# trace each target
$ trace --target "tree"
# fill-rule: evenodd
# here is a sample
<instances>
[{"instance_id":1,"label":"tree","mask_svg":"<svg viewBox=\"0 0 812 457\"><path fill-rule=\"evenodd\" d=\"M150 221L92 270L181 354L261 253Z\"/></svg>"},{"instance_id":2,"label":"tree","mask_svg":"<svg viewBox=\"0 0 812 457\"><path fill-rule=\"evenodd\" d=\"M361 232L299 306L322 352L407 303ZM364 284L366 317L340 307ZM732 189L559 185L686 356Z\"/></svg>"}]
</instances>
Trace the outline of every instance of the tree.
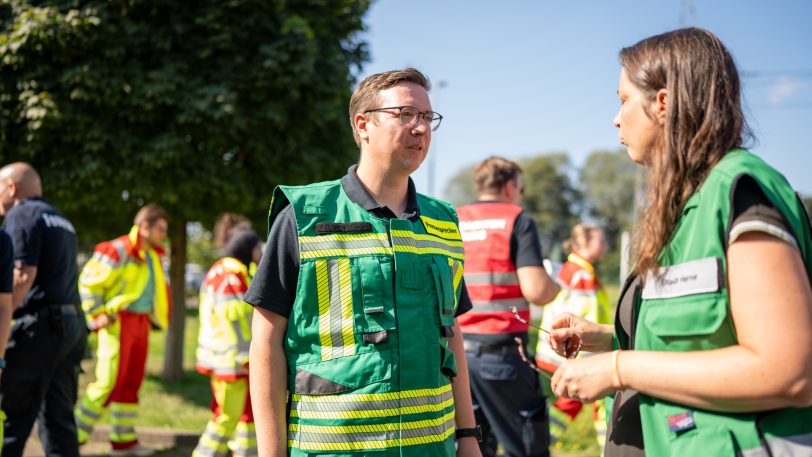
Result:
<instances>
[{"instance_id":1,"label":"tree","mask_svg":"<svg viewBox=\"0 0 812 457\"><path fill-rule=\"evenodd\" d=\"M572 226L578 223L582 204L582 194L570 179L573 169L567 153L548 153L519 161L523 169L524 187L523 206L538 224L543 248L547 256L553 258L559 258L561 243L569 237Z\"/></svg>"},{"instance_id":2,"label":"tree","mask_svg":"<svg viewBox=\"0 0 812 457\"><path fill-rule=\"evenodd\" d=\"M445 198L452 203L457 206L463 205L475 201L477 197L477 193L473 179L474 165L469 165L460 170L457 174L453 176L444 189Z\"/></svg>"},{"instance_id":3,"label":"tree","mask_svg":"<svg viewBox=\"0 0 812 457\"><path fill-rule=\"evenodd\" d=\"M0 159L4 162L27 160L41 172L47 197L73 221L83 242L98 241L124 232L137 208L150 200L167 208L171 215L171 280L174 297L183 297L183 272L186 254L186 221L199 221L209 227L218 214L227 210L247 214L263 227L272 189L277 183L298 183L338 176L357 154L345 113L355 69L366 59L365 45L356 39L368 0L215 1L146 0L42 1L9 0L0 5ZM183 300L176 299L168 340L164 378L177 379L182 374Z\"/></svg>"},{"instance_id":4,"label":"tree","mask_svg":"<svg viewBox=\"0 0 812 457\"><path fill-rule=\"evenodd\" d=\"M554 153L518 160L523 169L524 193L523 206L539 225L539 231L544 251L547 256L558 257L561 242L568 238L571 227L576 222L580 207L581 194L573 185L569 177L572 170L568 156L563 153ZM475 166L471 165L460 170L450 181L444 192L454 204L461 205L476 200L476 192L473 180L473 170Z\"/></svg>"},{"instance_id":5,"label":"tree","mask_svg":"<svg viewBox=\"0 0 812 457\"><path fill-rule=\"evenodd\" d=\"M580 186L584 193L586 214L597 220L597 224L603 228L610 243L610 250L599 266L599 274L605 278L618 278L620 255L620 236L622 232L631 230L635 219L635 192L642 184L642 179L636 178L641 171L640 167L630 160L625 150L616 151L596 151L588 157L580 172Z\"/></svg>"}]
</instances>

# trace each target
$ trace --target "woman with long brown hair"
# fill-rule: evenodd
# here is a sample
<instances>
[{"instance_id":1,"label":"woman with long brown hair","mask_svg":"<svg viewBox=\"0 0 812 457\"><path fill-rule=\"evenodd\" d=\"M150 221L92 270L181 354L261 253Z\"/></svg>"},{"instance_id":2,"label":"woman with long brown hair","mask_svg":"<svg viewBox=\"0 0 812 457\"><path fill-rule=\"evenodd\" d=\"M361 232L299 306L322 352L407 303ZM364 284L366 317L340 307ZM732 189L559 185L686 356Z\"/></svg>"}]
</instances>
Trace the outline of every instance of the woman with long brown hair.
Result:
<instances>
[{"instance_id":1,"label":"woman with long brown hair","mask_svg":"<svg viewBox=\"0 0 812 457\"><path fill-rule=\"evenodd\" d=\"M634 273L623 286L614 328L566 314L556 317L551 344L560 352L567 338L578 333L585 350L607 353L565 362L556 372L551 383L556 395L587 401L615 394L605 455L737 455L812 455L812 292L809 285L812 268L812 237L806 211L782 175L742 147L748 131L741 107L739 76L731 55L718 38L708 31L691 27L648 38L620 52L621 70L618 92L621 106L614 122L632 160L648 167L647 206L636 231Z\"/></svg>"}]
</instances>

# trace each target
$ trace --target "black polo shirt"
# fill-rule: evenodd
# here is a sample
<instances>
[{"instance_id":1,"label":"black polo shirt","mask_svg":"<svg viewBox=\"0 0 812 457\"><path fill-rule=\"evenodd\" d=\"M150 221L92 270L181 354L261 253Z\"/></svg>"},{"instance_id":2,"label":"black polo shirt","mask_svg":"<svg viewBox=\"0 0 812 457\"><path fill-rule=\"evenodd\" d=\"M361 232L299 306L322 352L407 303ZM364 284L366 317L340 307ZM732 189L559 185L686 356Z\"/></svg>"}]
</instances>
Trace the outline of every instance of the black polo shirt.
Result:
<instances>
[{"instance_id":1,"label":"black polo shirt","mask_svg":"<svg viewBox=\"0 0 812 457\"><path fill-rule=\"evenodd\" d=\"M8 234L4 231L0 229L0 293L12 293L13 289L13 283L14 255L12 242Z\"/></svg>"},{"instance_id":2,"label":"black polo shirt","mask_svg":"<svg viewBox=\"0 0 812 457\"><path fill-rule=\"evenodd\" d=\"M31 289L14 316L22 315L42 305L55 304L80 304L78 289L77 239L74 227L59 211L42 198L30 198L10 210L5 217L3 228L10 236L14 247L14 260L16 265L37 267L37 273Z\"/></svg>"},{"instance_id":3,"label":"black polo shirt","mask_svg":"<svg viewBox=\"0 0 812 457\"><path fill-rule=\"evenodd\" d=\"M287 206L280 213L271 226L266 246L258 268L244 299L248 303L289 318L294 303L299 271L298 233L292 207ZM398 217L391 209L378 203L361 182L356 173L357 165L352 165L341 181L342 187L349 199L362 207L375 217L387 220ZM411 177L408 182L408 197L406 209L401 216L415 223L420 217L415 186ZM457 316L473 308L463 281L460 301L457 311Z\"/></svg>"}]
</instances>

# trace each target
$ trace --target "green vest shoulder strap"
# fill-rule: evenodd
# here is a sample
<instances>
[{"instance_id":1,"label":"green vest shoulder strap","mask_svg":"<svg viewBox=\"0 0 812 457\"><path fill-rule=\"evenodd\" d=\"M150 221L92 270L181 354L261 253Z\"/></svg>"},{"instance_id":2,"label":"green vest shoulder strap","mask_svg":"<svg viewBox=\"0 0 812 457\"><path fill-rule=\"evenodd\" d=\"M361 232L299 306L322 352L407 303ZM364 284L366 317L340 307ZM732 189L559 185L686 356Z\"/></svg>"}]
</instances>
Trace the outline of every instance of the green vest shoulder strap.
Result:
<instances>
[{"instance_id":1,"label":"green vest shoulder strap","mask_svg":"<svg viewBox=\"0 0 812 457\"><path fill-rule=\"evenodd\" d=\"M286 206L292 204L296 221L310 219L302 216L311 216L333 214L334 206L342 193L340 181L335 180L302 186L277 186L274 190L268 217L268 232L277 217Z\"/></svg>"}]
</instances>

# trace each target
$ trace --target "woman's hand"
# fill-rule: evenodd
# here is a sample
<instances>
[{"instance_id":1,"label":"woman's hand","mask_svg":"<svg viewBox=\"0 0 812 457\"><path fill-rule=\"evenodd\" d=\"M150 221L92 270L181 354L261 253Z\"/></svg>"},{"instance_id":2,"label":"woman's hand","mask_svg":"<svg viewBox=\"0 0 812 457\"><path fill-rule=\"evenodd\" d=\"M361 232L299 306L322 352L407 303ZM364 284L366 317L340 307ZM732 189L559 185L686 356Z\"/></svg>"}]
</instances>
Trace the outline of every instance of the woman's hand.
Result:
<instances>
[{"instance_id":1,"label":"woman's hand","mask_svg":"<svg viewBox=\"0 0 812 457\"><path fill-rule=\"evenodd\" d=\"M555 317L551 326L550 335L550 346L561 356L566 357L565 344L568 340L572 341L575 336L579 337L582 350L590 352L601 352L611 350L612 346L613 330L612 325L605 325L597 324L569 313L562 313Z\"/></svg>"},{"instance_id":2,"label":"woman's hand","mask_svg":"<svg viewBox=\"0 0 812 457\"><path fill-rule=\"evenodd\" d=\"M551 385L553 391L556 395L582 402L593 402L615 391L612 381L612 353L602 353L576 360L568 360L558 367L552 378Z\"/></svg>"}]
</instances>

